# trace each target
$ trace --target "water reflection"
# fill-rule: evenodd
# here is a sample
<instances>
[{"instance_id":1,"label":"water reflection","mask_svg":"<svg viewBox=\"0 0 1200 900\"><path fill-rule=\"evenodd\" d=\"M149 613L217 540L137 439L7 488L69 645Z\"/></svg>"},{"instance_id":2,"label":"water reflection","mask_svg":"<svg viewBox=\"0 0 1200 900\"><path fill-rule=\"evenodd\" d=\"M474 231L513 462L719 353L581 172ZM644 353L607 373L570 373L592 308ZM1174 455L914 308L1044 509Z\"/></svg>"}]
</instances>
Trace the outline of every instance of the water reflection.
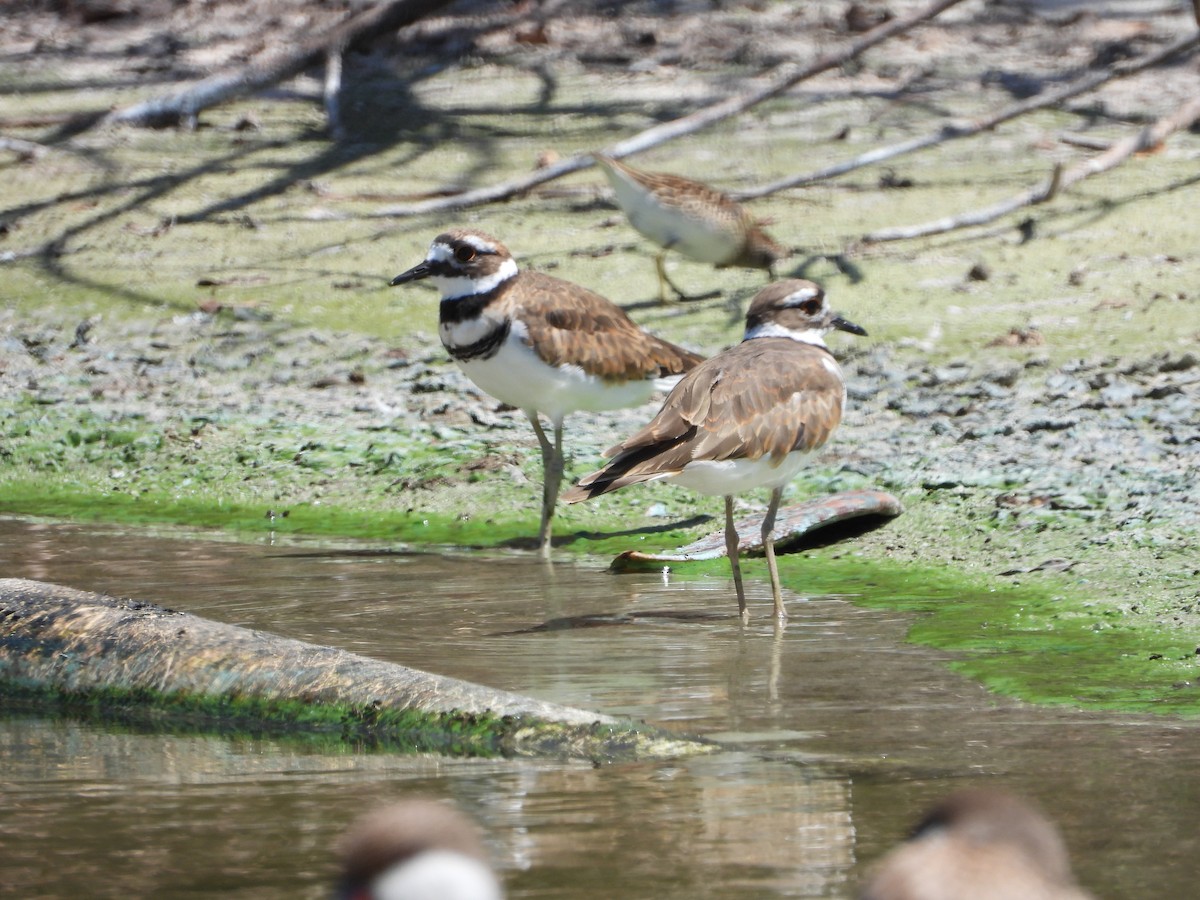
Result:
<instances>
[{"instance_id":1,"label":"water reflection","mask_svg":"<svg viewBox=\"0 0 1200 900\"><path fill-rule=\"evenodd\" d=\"M26 896L188 896L322 897L333 870L327 846L342 827L370 805L416 793L453 798L487 827L511 897L848 897L859 871L905 831L917 811L953 787L985 782L1035 796L1063 828L1081 880L1103 897L1186 893L1200 872L1195 810L1200 807L1200 744L1194 724L1034 709L993 697L942 667L936 654L901 643L906 619L830 597L792 603L793 622L779 635L769 625L766 582L747 584L764 617L747 629L737 624L726 578L665 582L656 574L612 576L598 567L544 566L525 557L413 554L370 548L297 543L282 547L0 519L0 572L160 602L196 614L339 647L560 702L648 720L730 741L739 749L704 759L596 768L581 762L464 760L322 752L266 740L147 734L19 715L0 718L0 879ZM534 631L548 620L597 615L626 623Z\"/></svg>"}]
</instances>

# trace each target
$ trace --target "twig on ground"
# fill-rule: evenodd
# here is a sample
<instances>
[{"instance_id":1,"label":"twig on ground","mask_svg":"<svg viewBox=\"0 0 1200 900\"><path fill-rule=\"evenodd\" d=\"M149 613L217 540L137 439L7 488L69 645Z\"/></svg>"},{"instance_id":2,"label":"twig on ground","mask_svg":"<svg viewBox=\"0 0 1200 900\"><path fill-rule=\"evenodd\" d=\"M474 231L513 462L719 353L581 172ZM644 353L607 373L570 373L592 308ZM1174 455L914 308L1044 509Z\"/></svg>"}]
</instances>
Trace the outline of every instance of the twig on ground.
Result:
<instances>
[{"instance_id":1,"label":"twig on ground","mask_svg":"<svg viewBox=\"0 0 1200 900\"><path fill-rule=\"evenodd\" d=\"M789 177L757 187L729 193L737 200L752 200L787 189L836 177L869 165L875 164L917 151L927 149L956 139L974 136L1030 112L1056 105L1079 94L1089 92L1112 80L1126 77L1157 65L1178 54L1193 50L1200 45L1200 33L1193 33L1174 41L1157 51L1142 58L1090 74L1060 88L1009 106L988 117L968 122L948 123L934 133L886 147L876 148L849 160L813 172Z\"/></svg>"},{"instance_id":2,"label":"twig on ground","mask_svg":"<svg viewBox=\"0 0 1200 900\"><path fill-rule=\"evenodd\" d=\"M909 16L890 20L836 51L826 54L807 66L799 67L791 63L784 64L773 70L771 79L761 87L724 100L685 116L654 126L612 146L604 151L606 155L620 158L697 131L743 112L826 70L840 66L862 54L867 50L934 17L963 0L936 0L931 5ZM375 217L404 217L475 206L510 198L539 185L593 165L590 155L581 154L563 160L555 164L494 185L442 198L389 207L375 213Z\"/></svg>"},{"instance_id":3,"label":"twig on ground","mask_svg":"<svg viewBox=\"0 0 1200 900\"><path fill-rule=\"evenodd\" d=\"M20 139L0 137L0 151L10 151L26 159L39 157L53 149L43 144Z\"/></svg>"},{"instance_id":4,"label":"twig on ground","mask_svg":"<svg viewBox=\"0 0 1200 900\"><path fill-rule=\"evenodd\" d=\"M989 223L1022 207L1044 203L1073 184L1116 167L1137 153L1157 147L1173 132L1185 128L1200 119L1200 97L1193 97L1168 115L1143 128L1136 134L1116 142L1105 152L1065 170L1057 168L1046 184L1035 187L991 206L917 225L879 230L862 236L862 243L878 243L923 237Z\"/></svg>"}]
</instances>

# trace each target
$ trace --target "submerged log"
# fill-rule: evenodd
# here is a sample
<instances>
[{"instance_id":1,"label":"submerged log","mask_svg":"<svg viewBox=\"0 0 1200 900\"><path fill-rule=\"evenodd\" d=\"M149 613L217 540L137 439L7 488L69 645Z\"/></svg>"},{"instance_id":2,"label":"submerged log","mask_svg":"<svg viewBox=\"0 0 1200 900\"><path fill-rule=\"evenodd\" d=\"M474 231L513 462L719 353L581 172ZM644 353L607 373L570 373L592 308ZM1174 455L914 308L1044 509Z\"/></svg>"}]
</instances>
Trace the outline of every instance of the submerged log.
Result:
<instances>
[{"instance_id":1,"label":"submerged log","mask_svg":"<svg viewBox=\"0 0 1200 900\"><path fill-rule=\"evenodd\" d=\"M777 513L774 532L776 553L780 554L825 545L859 535L882 526L904 511L901 502L889 493L877 490L854 490L817 498L780 508ZM724 530L714 532L672 552L654 553L639 551L625 551L615 558L611 567L618 571L642 569L666 562L681 563L719 558L726 555ZM761 531L763 515L758 513L735 521L741 554L761 555L764 551Z\"/></svg>"},{"instance_id":2,"label":"submerged log","mask_svg":"<svg viewBox=\"0 0 1200 900\"><path fill-rule=\"evenodd\" d=\"M709 751L713 745L698 739L676 736L639 723L551 703L322 646L221 623L147 603L110 597L31 580L0 578L0 703L16 698L48 708L137 721L210 727L258 728L268 733L320 734L355 743L476 755L561 755L597 759L667 757Z\"/></svg>"}]
</instances>

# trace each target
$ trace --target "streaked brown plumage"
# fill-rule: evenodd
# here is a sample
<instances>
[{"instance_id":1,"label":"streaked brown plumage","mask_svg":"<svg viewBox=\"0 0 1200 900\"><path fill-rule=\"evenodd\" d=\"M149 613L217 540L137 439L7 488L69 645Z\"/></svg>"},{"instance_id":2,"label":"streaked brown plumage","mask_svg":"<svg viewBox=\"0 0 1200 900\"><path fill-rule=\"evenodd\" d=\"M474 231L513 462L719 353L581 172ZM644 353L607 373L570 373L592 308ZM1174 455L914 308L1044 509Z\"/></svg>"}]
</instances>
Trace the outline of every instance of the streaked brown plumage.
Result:
<instances>
[{"instance_id":1,"label":"streaked brown plumage","mask_svg":"<svg viewBox=\"0 0 1200 900\"><path fill-rule=\"evenodd\" d=\"M562 474L562 427L565 416L579 410L596 411L639 405L698 363L702 357L642 330L624 311L594 291L550 275L519 269L507 248L494 237L469 229L453 229L436 236L424 261L393 279L393 286L428 277L440 288L439 333L443 344L466 374L484 391L523 411L529 419L541 446L544 474L539 549L546 556L550 549L550 527ZM549 440L540 424L539 413L551 421L555 435Z\"/></svg>"},{"instance_id":2,"label":"streaked brown plumage","mask_svg":"<svg viewBox=\"0 0 1200 900\"><path fill-rule=\"evenodd\" d=\"M664 249L656 256L656 267L659 277L660 299L665 301L667 285L681 298L686 296L666 275L664 260L667 251L674 250L694 261L710 263L719 268L733 266L765 270L772 275L774 264L788 252L765 232L747 210L727 195L703 183L672 174L646 172L602 154L593 154L613 189L616 201L635 230Z\"/></svg>"},{"instance_id":3,"label":"streaked brown plumage","mask_svg":"<svg viewBox=\"0 0 1200 900\"><path fill-rule=\"evenodd\" d=\"M700 355L666 341L642 329L622 310L602 295L576 284L537 271L521 271L516 278L504 284L488 307L488 312L523 322L528 332L527 343L548 366L577 365L587 373L614 382L679 375L703 359Z\"/></svg>"},{"instance_id":4,"label":"streaked brown plumage","mask_svg":"<svg viewBox=\"0 0 1200 900\"><path fill-rule=\"evenodd\" d=\"M1044 814L1026 801L1010 794L991 790L965 790L954 793L933 807L918 824L910 838L882 858L858 900L1079 900L1090 900L1091 896L1076 884L1061 835Z\"/></svg>"},{"instance_id":5,"label":"streaked brown plumage","mask_svg":"<svg viewBox=\"0 0 1200 900\"><path fill-rule=\"evenodd\" d=\"M604 454L613 458L604 468L587 476L562 496L565 503L579 502L633 484L669 478L703 493L723 495L726 501L726 541L742 618L747 617L733 518L733 494L758 487L771 487L771 502L762 528L777 618L786 618L772 545L774 520L784 486L797 474L805 455L822 446L840 423L846 390L841 372L821 337L831 327L863 335L866 331L827 310L822 289L807 280L788 280L768 286L754 297L747 314L745 338L742 343L699 364L676 385L651 423Z\"/></svg>"}]
</instances>

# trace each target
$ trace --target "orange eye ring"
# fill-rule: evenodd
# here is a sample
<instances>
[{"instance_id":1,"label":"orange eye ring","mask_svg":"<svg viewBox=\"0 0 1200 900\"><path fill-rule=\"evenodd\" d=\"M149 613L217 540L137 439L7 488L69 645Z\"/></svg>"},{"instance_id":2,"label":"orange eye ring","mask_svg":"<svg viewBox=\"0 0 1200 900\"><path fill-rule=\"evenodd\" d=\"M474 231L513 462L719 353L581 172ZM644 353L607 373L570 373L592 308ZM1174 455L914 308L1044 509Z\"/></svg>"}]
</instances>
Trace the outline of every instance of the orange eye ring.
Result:
<instances>
[{"instance_id":1,"label":"orange eye ring","mask_svg":"<svg viewBox=\"0 0 1200 900\"><path fill-rule=\"evenodd\" d=\"M817 314L820 310L820 302L818 298L813 298L802 303L800 309L806 314L812 316Z\"/></svg>"},{"instance_id":2,"label":"orange eye ring","mask_svg":"<svg viewBox=\"0 0 1200 900\"><path fill-rule=\"evenodd\" d=\"M454 253L456 260L462 263L467 263L474 259L476 255L476 250L468 245L461 245L455 248Z\"/></svg>"}]
</instances>

